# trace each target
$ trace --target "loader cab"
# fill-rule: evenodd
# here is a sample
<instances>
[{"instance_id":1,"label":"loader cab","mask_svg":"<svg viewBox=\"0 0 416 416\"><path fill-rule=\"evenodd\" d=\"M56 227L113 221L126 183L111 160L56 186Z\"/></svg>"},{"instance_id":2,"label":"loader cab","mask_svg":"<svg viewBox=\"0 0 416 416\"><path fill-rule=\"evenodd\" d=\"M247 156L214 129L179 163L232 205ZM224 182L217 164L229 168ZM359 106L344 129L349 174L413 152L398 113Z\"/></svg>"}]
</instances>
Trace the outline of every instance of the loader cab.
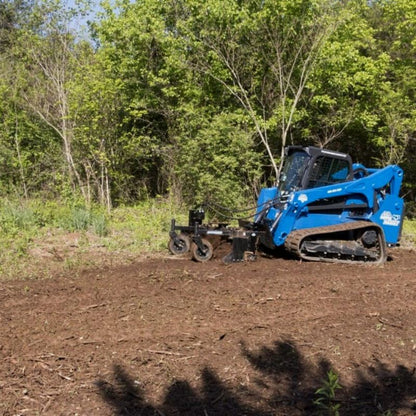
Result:
<instances>
[{"instance_id":1,"label":"loader cab","mask_svg":"<svg viewBox=\"0 0 416 416\"><path fill-rule=\"evenodd\" d=\"M279 179L279 189L282 194L286 194L298 190L315 188L345 182L351 180L353 176L351 157L346 154L314 147L289 146L285 150L285 161Z\"/></svg>"}]
</instances>

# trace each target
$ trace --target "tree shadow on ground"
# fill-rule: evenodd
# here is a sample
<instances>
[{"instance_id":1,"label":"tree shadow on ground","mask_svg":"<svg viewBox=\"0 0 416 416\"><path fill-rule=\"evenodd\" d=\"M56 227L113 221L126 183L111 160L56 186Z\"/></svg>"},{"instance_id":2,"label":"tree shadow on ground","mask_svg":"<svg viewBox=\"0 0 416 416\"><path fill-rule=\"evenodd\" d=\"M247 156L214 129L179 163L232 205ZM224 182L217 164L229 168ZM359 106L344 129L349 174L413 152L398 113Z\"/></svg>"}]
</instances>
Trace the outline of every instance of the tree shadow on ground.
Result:
<instances>
[{"instance_id":1,"label":"tree shadow on ground","mask_svg":"<svg viewBox=\"0 0 416 416\"><path fill-rule=\"evenodd\" d=\"M221 380L213 370L206 368L202 369L200 388L193 388L188 381L177 381L170 385L160 403L151 403L133 377L119 365L114 365L114 377L113 381L98 380L96 384L103 400L113 408L115 415L140 415L144 416L191 415L216 416L243 415L250 416L283 415L308 415L331 414L327 412L321 413L314 403L317 388L321 388L331 366L328 360L321 359L317 365L309 362L301 355L295 344L289 341L276 341L272 347L263 347L257 351L249 351L243 343L241 350L243 356L258 374L251 387L232 385ZM398 365L393 371L380 362L375 365L356 372L356 381L354 385L345 386L337 392L335 404L339 404L339 416L365 415L369 416L394 415L397 410L403 415L416 415L416 381L415 370Z\"/></svg>"}]
</instances>

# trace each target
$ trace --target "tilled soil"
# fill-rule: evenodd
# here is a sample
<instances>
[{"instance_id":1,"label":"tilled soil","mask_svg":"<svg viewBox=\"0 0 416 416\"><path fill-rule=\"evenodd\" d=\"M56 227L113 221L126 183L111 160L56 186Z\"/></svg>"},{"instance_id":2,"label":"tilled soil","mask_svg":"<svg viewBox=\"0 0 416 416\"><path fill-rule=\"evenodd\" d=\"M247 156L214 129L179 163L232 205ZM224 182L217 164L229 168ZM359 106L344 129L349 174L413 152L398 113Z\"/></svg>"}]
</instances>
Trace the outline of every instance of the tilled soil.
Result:
<instances>
[{"instance_id":1,"label":"tilled soil","mask_svg":"<svg viewBox=\"0 0 416 416\"><path fill-rule=\"evenodd\" d=\"M416 251L395 248L390 254L392 259L381 267L303 262L292 259L259 257L256 261L225 266L218 258L206 263L196 263L186 258L166 257L141 260L129 266L96 270L44 280L11 281L0 283L0 415L299 415L334 414L337 408L340 415L416 415ZM330 374L339 375L330 386L324 387ZM336 393L334 398L326 399L323 393Z\"/></svg>"}]
</instances>

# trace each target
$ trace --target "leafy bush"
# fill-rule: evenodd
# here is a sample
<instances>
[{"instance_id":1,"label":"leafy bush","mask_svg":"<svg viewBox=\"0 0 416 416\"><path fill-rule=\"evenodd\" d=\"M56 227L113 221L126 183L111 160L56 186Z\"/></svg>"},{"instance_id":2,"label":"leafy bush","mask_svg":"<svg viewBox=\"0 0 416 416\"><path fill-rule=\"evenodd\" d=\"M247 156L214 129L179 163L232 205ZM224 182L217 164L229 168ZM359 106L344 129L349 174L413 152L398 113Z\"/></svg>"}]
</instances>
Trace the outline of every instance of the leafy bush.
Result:
<instances>
[{"instance_id":1,"label":"leafy bush","mask_svg":"<svg viewBox=\"0 0 416 416\"><path fill-rule=\"evenodd\" d=\"M243 128L244 120L236 115L225 113L212 117L202 114L197 126L193 130L192 125L187 125L187 132L181 140L179 148L179 162L176 167L176 172L182 184L186 184L182 190L182 196L190 203L214 202L229 208L238 208L244 206L249 196L255 195L258 180L262 175L261 158L256 151L256 147L252 135Z\"/></svg>"}]
</instances>

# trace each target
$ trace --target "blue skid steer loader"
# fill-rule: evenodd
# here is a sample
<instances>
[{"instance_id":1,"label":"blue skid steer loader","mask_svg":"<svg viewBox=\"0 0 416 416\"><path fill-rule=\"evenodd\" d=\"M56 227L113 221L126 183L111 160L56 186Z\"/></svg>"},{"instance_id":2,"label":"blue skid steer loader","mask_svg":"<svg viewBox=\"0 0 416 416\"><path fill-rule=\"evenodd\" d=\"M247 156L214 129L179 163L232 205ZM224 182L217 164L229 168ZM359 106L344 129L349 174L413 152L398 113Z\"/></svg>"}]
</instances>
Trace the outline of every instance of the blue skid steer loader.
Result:
<instances>
[{"instance_id":1,"label":"blue skid steer loader","mask_svg":"<svg viewBox=\"0 0 416 416\"><path fill-rule=\"evenodd\" d=\"M403 170L394 164L380 169L367 168L361 164L353 163L350 156L346 154L314 147L289 146L285 150L285 160L277 186L261 189L252 222L241 221L236 229L225 224L207 225L202 223L205 217L203 208L189 211L188 226L177 225L174 218L171 222L169 249L174 254L183 254L191 251L195 261L204 262L210 260L213 255L212 236L232 242L232 251L223 258L225 264L254 258L257 250L283 248L303 260L350 263L354 262L380 264L385 262L387 257L386 248L399 244L403 219L404 203L399 194L403 177Z\"/></svg>"}]
</instances>

